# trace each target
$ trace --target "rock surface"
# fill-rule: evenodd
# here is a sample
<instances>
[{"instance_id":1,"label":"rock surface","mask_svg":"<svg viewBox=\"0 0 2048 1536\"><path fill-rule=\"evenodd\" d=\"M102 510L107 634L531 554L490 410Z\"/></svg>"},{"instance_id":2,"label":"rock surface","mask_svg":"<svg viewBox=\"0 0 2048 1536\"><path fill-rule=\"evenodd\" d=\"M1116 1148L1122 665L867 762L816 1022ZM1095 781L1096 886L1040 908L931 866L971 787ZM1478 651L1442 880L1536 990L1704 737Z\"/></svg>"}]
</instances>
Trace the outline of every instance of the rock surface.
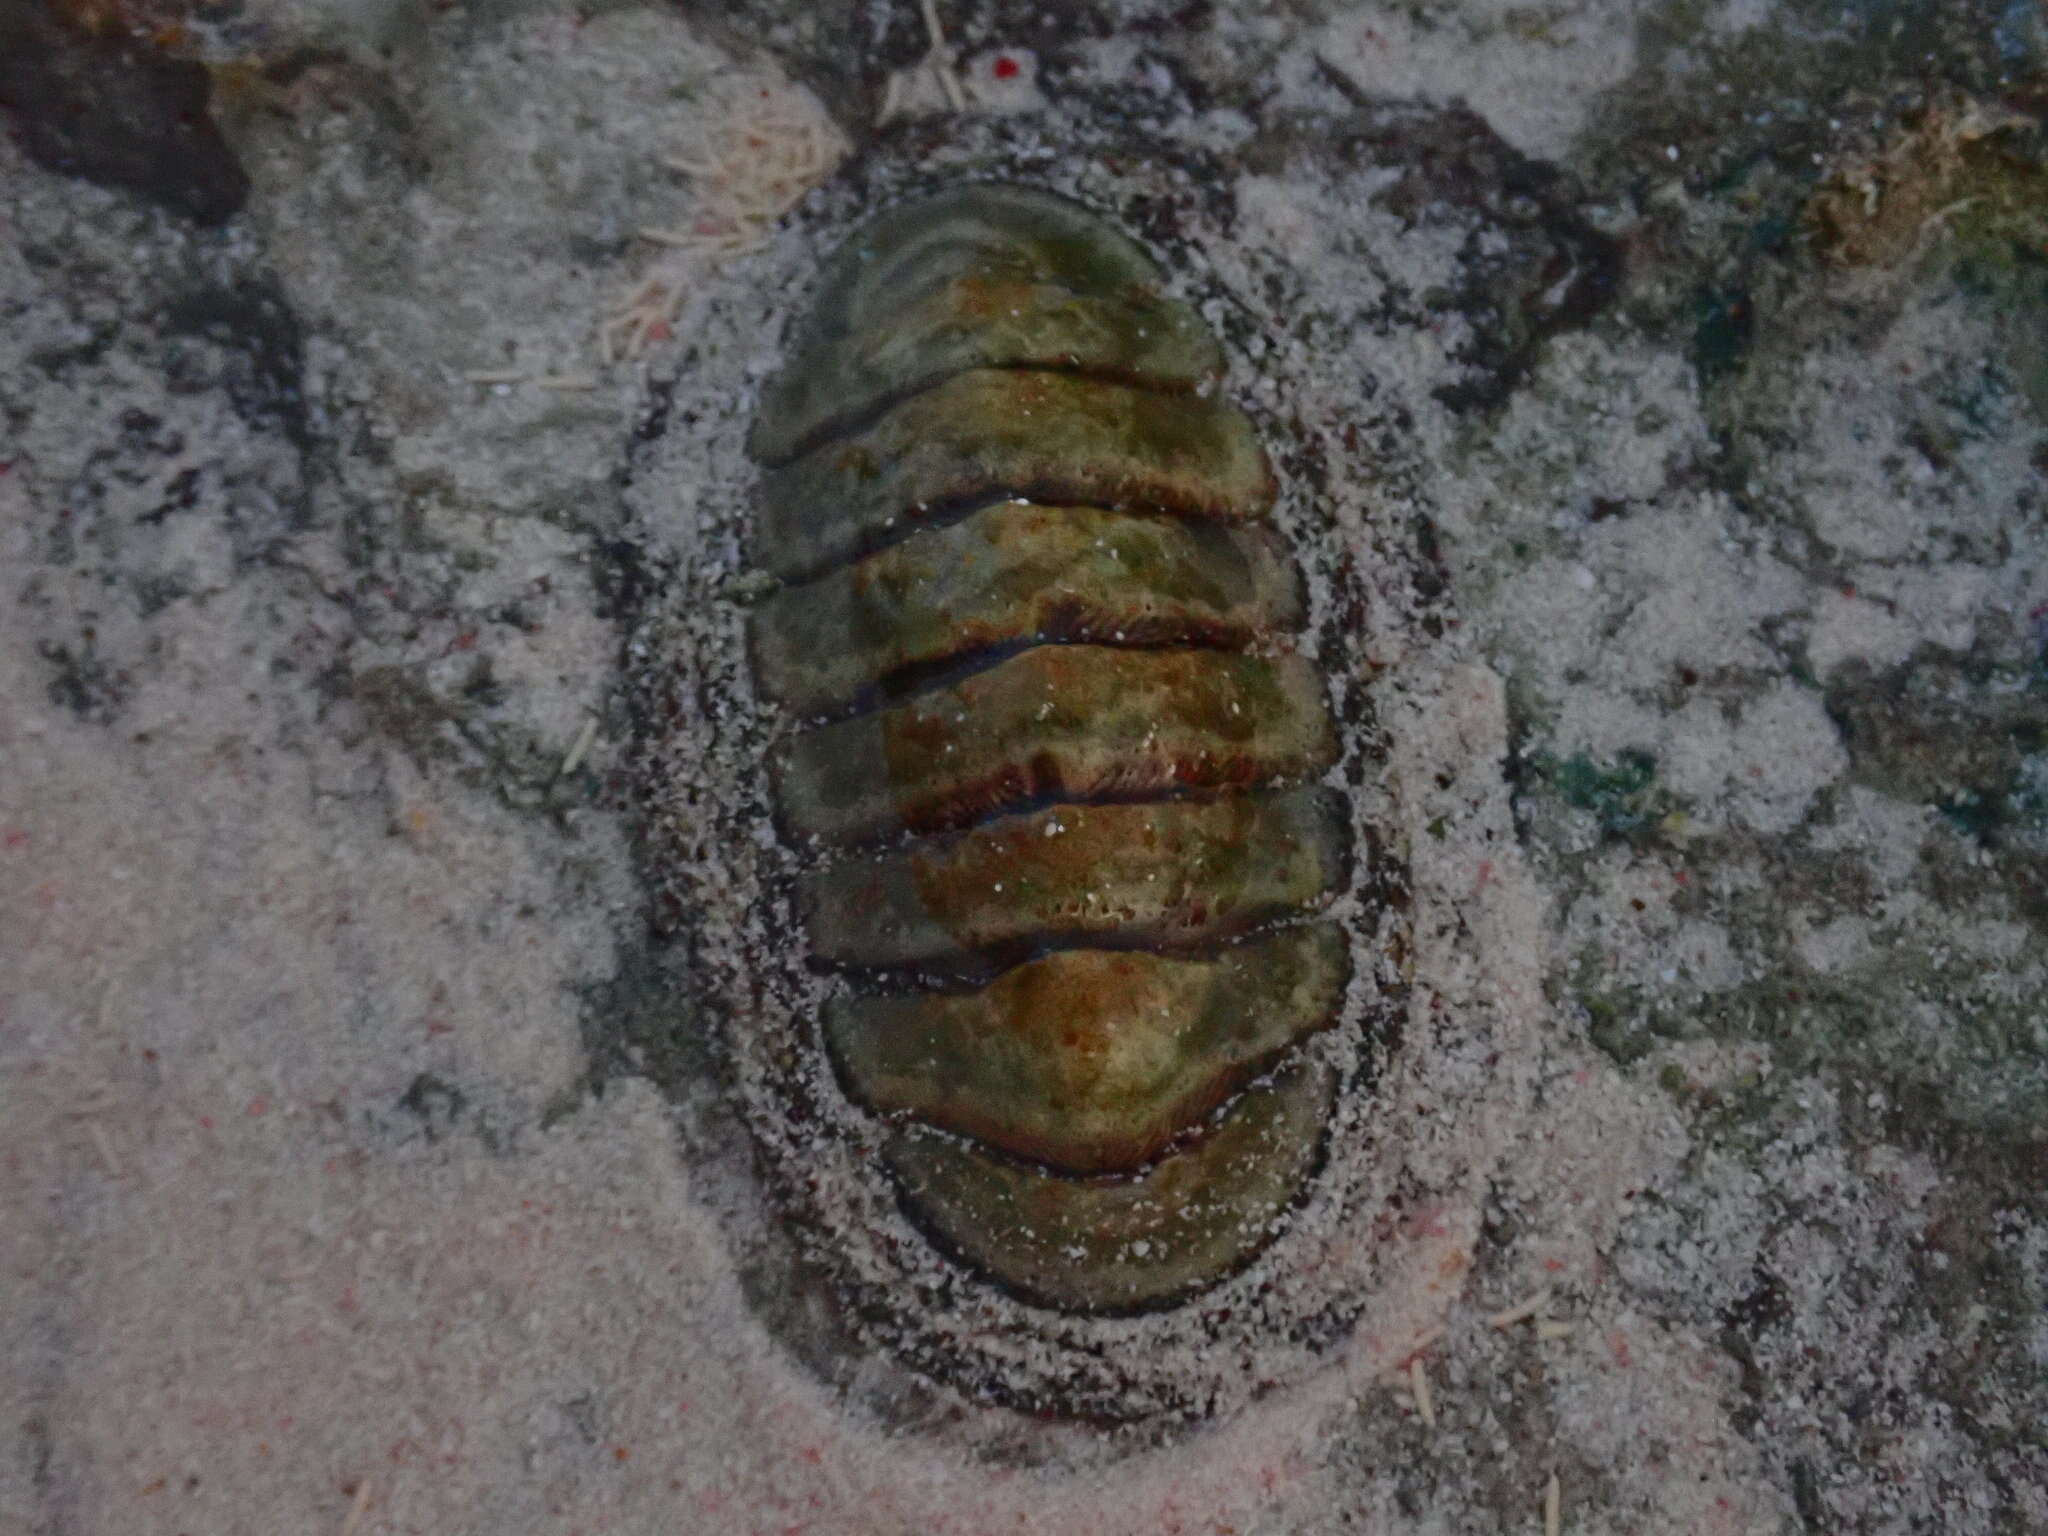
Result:
<instances>
[{"instance_id":1,"label":"rock surface","mask_svg":"<svg viewBox=\"0 0 2048 1536\"><path fill-rule=\"evenodd\" d=\"M31 1531L1382 1532L1542 1529L1550 1479L1570 1531L2007 1533L2048 1521L2048 189L2048 40L2026 5L1930 0L1852 9L1793 0L1248 6L1131 0L1036 8L941 0L963 106L876 124L882 105L929 102L919 7L878 1L412 7L250 0L206 9L60 7L72 28L134 24L0 83L0 927L0 1529ZM1441 1255L1428 1300L1370 1316L1324 1372L1208 1427L1155 1436L1053 1430L915 1382L858 1353L742 1234L771 1229L721 1092L715 1050L664 1007L627 771L636 622L661 582L644 508L680 519L732 491L736 463L658 461L722 344L772 341L792 302L713 250L757 205L660 157L720 151L737 80L758 124L838 126L856 162L939 166L962 124L990 123L1070 169L1140 132L1201 172L1186 206L1132 201L1132 233L1215 273L1204 301L1258 410L1346 419L1385 472L1324 555L1373 574L1384 547L1423 552L1413 652L1357 658L1412 784L1417 905L1471 931L1433 984L1440 1007L1514 1013L1534 1112L1469 1213L1415 1202L1370 1235ZM77 59L107 56L205 106L183 182L74 122ZM649 271L692 286L636 359L602 362L600 325ZM1315 381L1314 401L1261 395L1265 361ZM1386 1104L1425 1123L1440 1104L1394 1082ZM1279 464L1312 497L1318 465Z\"/></svg>"}]
</instances>

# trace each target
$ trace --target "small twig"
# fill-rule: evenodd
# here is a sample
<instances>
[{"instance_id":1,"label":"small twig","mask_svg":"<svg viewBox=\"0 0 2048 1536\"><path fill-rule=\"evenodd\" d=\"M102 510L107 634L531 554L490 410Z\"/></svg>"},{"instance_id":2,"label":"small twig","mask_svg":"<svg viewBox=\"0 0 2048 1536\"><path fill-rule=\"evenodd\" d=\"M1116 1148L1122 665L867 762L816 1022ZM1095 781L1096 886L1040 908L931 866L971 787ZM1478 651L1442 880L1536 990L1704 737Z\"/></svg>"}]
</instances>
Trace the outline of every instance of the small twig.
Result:
<instances>
[{"instance_id":1,"label":"small twig","mask_svg":"<svg viewBox=\"0 0 2048 1536\"><path fill-rule=\"evenodd\" d=\"M365 1476L359 1479L352 1504L339 1531L339 1536L354 1536L367 1510L371 1498L372 1488L370 1478Z\"/></svg>"},{"instance_id":2,"label":"small twig","mask_svg":"<svg viewBox=\"0 0 2048 1536\"><path fill-rule=\"evenodd\" d=\"M658 156L661 164L682 174L703 179L715 179L720 173L720 167L713 161L679 152L672 151Z\"/></svg>"},{"instance_id":3,"label":"small twig","mask_svg":"<svg viewBox=\"0 0 2048 1536\"><path fill-rule=\"evenodd\" d=\"M1429 1328L1416 1337L1410 1345L1407 1353L1411 1360L1430 1348L1445 1336L1446 1328L1440 1324Z\"/></svg>"},{"instance_id":4,"label":"small twig","mask_svg":"<svg viewBox=\"0 0 2048 1536\"><path fill-rule=\"evenodd\" d=\"M86 1130L98 1153L109 1178L119 1179L121 1175L121 1166L115 1155L109 1139L97 1121L89 1118L84 1121Z\"/></svg>"},{"instance_id":5,"label":"small twig","mask_svg":"<svg viewBox=\"0 0 2048 1536\"><path fill-rule=\"evenodd\" d=\"M904 75L899 72L890 75L886 80L876 119L878 125L887 125L901 112L904 90Z\"/></svg>"},{"instance_id":6,"label":"small twig","mask_svg":"<svg viewBox=\"0 0 2048 1536\"><path fill-rule=\"evenodd\" d=\"M1979 194L1954 201L1930 214L1923 222L1918 239L1924 239L1929 231L1935 228L1946 228L1948 220L1955 214L1974 205L1987 201L1987 195Z\"/></svg>"},{"instance_id":7,"label":"small twig","mask_svg":"<svg viewBox=\"0 0 2048 1536\"><path fill-rule=\"evenodd\" d=\"M1557 1475L1554 1471L1548 1479L1543 1495L1543 1520L1545 1536L1560 1536L1562 1523L1561 1518L1561 1486Z\"/></svg>"},{"instance_id":8,"label":"small twig","mask_svg":"<svg viewBox=\"0 0 2048 1536\"><path fill-rule=\"evenodd\" d=\"M1505 1329L1538 1315L1548 1306L1552 1295L1551 1288L1546 1286L1511 1307L1487 1316L1484 1320L1488 1326L1497 1329Z\"/></svg>"},{"instance_id":9,"label":"small twig","mask_svg":"<svg viewBox=\"0 0 2048 1536\"><path fill-rule=\"evenodd\" d=\"M581 763L595 740L599 726L598 720L594 717L588 720L564 759L558 772L558 777L565 777L574 772Z\"/></svg>"},{"instance_id":10,"label":"small twig","mask_svg":"<svg viewBox=\"0 0 2048 1536\"><path fill-rule=\"evenodd\" d=\"M663 165L691 180L692 213L682 227L648 226L636 231L640 239L665 248L643 278L597 326L596 352L606 367L640 354L651 342L669 337L688 293L723 259L751 249L764 241L775 222L843 156L847 146L827 118L804 104L810 99L755 76L727 82L697 115L693 142L656 156Z\"/></svg>"},{"instance_id":11,"label":"small twig","mask_svg":"<svg viewBox=\"0 0 2048 1536\"><path fill-rule=\"evenodd\" d=\"M936 0L921 0L923 17L930 40L928 62L936 74L954 112L964 112L967 104L965 94L947 53L944 35L937 15Z\"/></svg>"},{"instance_id":12,"label":"small twig","mask_svg":"<svg viewBox=\"0 0 2048 1536\"><path fill-rule=\"evenodd\" d=\"M1433 1396L1421 1358L1419 1356L1411 1360L1409 1370L1409 1382L1418 1416L1426 1428L1434 1429L1437 1421Z\"/></svg>"}]
</instances>

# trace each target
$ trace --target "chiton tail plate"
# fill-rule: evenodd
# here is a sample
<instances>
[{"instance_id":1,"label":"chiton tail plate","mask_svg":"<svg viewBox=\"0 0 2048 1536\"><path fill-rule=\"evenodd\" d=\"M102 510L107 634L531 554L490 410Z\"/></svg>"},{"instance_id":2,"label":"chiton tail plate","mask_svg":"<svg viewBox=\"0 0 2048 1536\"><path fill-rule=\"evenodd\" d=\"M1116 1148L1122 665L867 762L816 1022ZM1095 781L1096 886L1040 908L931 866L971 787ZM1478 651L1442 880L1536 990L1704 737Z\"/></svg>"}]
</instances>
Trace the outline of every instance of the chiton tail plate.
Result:
<instances>
[{"instance_id":1,"label":"chiton tail plate","mask_svg":"<svg viewBox=\"0 0 2048 1536\"><path fill-rule=\"evenodd\" d=\"M770 767L781 832L817 860L798 880L808 954L843 978L819 1024L844 1093L875 1125L875 1151L921 1229L971 1275L1037 1308L1106 1315L1184 1303L1240 1270L1280 1233L1321 1155L1338 1075L1308 1044L1338 1021L1350 980L1348 943L1322 914L1345 883L1351 851L1342 797L1321 784L1340 756L1323 675L1296 645L1305 623L1300 580L1268 519L1277 484L1252 422L1221 388L1222 354L1209 329L1136 245L1072 202L1024 187L974 183L884 213L839 250L757 416L750 447L763 472L755 561L784 583L751 624L757 684L791 721Z\"/></svg>"}]
</instances>

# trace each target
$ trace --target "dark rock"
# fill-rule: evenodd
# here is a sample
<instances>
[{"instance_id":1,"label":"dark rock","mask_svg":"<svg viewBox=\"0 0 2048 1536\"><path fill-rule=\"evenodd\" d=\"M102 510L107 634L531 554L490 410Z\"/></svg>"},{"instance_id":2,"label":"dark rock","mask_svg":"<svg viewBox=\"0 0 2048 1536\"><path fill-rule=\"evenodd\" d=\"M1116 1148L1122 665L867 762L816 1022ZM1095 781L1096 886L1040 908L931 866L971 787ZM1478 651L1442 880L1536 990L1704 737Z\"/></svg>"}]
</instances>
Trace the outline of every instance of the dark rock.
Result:
<instances>
[{"instance_id":1,"label":"dark rock","mask_svg":"<svg viewBox=\"0 0 2048 1536\"><path fill-rule=\"evenodd\" d=\"M212 78L200 63L169 57L148 43L120 36L90 36L64 24L37 0L0 0L0 101L27 155L51 171L134 192L176 213L208 225L223 222L241 209L249 189L248 177L207 113Z\"/></svg>"}]
</instances>

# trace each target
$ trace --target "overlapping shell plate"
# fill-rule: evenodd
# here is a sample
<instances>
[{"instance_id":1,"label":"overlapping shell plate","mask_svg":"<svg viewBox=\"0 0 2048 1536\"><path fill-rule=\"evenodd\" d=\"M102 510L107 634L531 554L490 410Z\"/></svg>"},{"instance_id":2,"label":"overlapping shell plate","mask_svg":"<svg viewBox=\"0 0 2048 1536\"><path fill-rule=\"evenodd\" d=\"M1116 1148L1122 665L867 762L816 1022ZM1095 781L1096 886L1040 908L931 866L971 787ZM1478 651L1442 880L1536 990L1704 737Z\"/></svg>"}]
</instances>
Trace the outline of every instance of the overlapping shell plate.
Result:
<instances>
[{"instance_id":1,"label":"overlapping shell plate","mask_svg":"<svg viewBox=\"0 0 2048 1536\"><path fill-rule=\"evenodd\" d=\"M1356 622L1370 606L1356 558L1329 556L1331 503L1355 520L1363 462L1330 498L1269 458L1273 416L1255 423L1183 273L1163 270L1101 214L1068 197L1021 188L999 154L948 187L892 170L917 196L829 188L811 215L683 324L701 337L671 385L670 425L633 491L675 561L639 663L648 684L648 864L687 946L674 968L673 1016L640 1042L715 1037L777 1215L803 1259L763 1289L769 1313L808 1331L807 1275L860 1349L974 1397L1097 1420L1188 1419L1230 1407L1310 1368L1352 1328L1390 1261L1381 1244L1416 1122L1387 1114L1378 1085L1404 1054L1406 919ZM686 503L663 491L664 465L695 488ZM747 1253L771 1252L767 1235L735 1228ZM720 1165L730 1142L713 1134L697 1155Z\"/></svg>"}]
</instances>

